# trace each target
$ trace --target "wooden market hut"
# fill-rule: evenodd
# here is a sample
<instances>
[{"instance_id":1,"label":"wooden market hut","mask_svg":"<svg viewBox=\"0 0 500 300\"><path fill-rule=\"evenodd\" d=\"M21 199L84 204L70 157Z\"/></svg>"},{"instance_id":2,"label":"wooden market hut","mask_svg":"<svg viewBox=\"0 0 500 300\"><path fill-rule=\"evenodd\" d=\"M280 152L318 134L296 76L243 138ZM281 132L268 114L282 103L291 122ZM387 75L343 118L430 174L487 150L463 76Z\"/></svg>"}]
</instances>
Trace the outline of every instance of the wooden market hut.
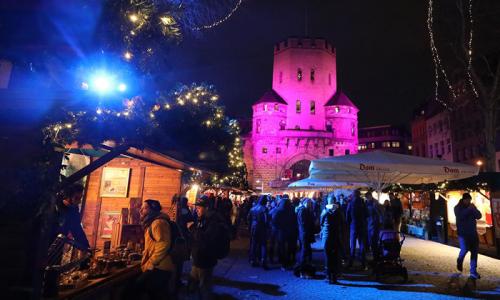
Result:
<instances>
[{"instance_id":1,"label":"wooden market hut","mask_svg":"<svg viewBox=\"0 0 500 300\"><path fill-rule=\"evenodd\" d=\"M174 197L181 194L183 171L196 169L194 167L147 147L141 149L135 146L119 146L114 148L103 145L101 149L95 149L88 147L65 149L71 155L86 156L90 163L67 178L68 183L86 177L84 198L82 202L82 225L90 243L91 247L102 248L106 241L111 241L112 247L128 241L122 235L133 235L134 229L138 237L140 232L139 219L139 209L145 199L154 199L160 202L164 210L171 218L175 218Z\"/></svg>"}]
</instances>

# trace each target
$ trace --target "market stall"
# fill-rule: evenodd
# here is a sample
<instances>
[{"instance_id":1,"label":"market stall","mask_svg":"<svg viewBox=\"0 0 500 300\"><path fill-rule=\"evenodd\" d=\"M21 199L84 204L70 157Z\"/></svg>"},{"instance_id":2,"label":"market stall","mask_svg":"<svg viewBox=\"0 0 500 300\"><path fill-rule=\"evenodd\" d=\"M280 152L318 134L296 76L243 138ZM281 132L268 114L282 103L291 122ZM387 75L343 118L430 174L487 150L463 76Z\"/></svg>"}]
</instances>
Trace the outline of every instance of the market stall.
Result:
<instances>
[{"instance_id":1,"label":"market stall","mask_svg":"<svg viewBox=\"0 0 500 300\"><path fill-rule=\"evenodd\" d=\"M172 200L181 192L182 171L193 169L193 167L149 148L140 149L132 146L123 147L119 149L103 145L101 149L95 149L89 146L79 147L70 147L66 149L66 169L74 169L67 180L84 179L85 190L81 207L82 226L92 249L95 249L89 259L69 242L56 240L51 247L63 253L61 258L49 253L56 263L47 267L45 279L45 293L48 298L59 299L116 299L126 285L140 272L139 266L143 245L144 233L140 224L140 215L139 211L143 201L147 199L155 199L160 202L164 210L171 218L175 218L175 206ZM87 266L81 270L82 263Z\"/></svg>"}]
</instances>

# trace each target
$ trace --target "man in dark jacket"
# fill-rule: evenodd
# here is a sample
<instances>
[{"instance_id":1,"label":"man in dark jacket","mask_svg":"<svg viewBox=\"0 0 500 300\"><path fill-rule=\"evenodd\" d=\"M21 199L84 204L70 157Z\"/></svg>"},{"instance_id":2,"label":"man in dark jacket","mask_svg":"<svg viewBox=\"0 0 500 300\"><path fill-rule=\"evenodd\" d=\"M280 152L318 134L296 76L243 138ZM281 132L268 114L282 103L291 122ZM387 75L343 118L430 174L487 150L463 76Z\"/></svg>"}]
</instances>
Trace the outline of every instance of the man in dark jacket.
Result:
<instances>
[{"instance_id":1,"label":"man in dark jacket","mask_svg":"<svg viewBox=\"0 0 500 300\"><path fill-rule=\"evenodd\" d=\"M459 203L455 206L454 211L456 218L457 231L460 247L460 252L457 261L457 268L461 273L463 269L463 260L468 251L470 251L470 277L474 279L479 279L480 277L479 273L477 273L477 264L479 241L476 226L476 220L481 218L483 216L471 201L472 199L469 193L464 193Z\"/></svg>"},{"instance_id":2,"label":"man in dark jacket","mask_svg":"<svg viewBox=\"0 0 500 300\"><path fill-rule=\"evenodd\" d=\"M346 214L347 216L347 220L350 225L350 252L349 267L352 267L356 251L356 242L360 243L359 244L359 251L362 268L365 269L366 265L365 244L367 232L367 225L366 221L367 217L367 212L366 205L361 197L361 194L359 190L353 192L352 198L348 205Z\"/></svg>"},{"instance_id":3,"label":"man in dark jacket","mask_svg":"<svg viewBox=\"0 0 500 300\"><path fill-rule=\"evenodd\" d=\"M263 268L266 270L268 269L267 262L267 234L269 223L268 217L268 213L266 208L267 200L268 195L261 195L258 200L257 204L250 210L248 217L248 222L250 225L251 242L250 245L250 263L255 267L259 266L259 258Z\"/></svg>"},{"instance_id":4,"label":"man in dark jacket","mask_svg":"<svg viewBox=\"0 0 500 300\"><path fill-rule=\"evenodd\" d=\"M402 217L403 213L403 209L401 201L394 193L390 193L389 195L390 199L390 207L392 208L392 212L394 220L394 229L399 232L401 228Z\"/></svg>"},{"instance_id":5,"label":"man in dark jacket","mask_svg":"<svg viewBox=\"0 0 500 300\"><path fill-rule=\"evenodd\" d=\"M303 266L311 263L312 259L312 254L311 243L313 243L315 239L314 236L314 229L315 225L314 223L313 204L311 198L304 198L301 204L298 208L297 213L297 218L299 237L299 241L301 246L298 265Z\"/></svg>"},{"instance_id":6,"label":"man in dark jacket","mask_svg":"<svg viewBox=\"0 0 500 300\"><path fill-rule=\"evenodd\" d=\"M374 258L378 257L377 256L377 247L379 234L381 225L381 221L383 216L383 212L378 201L372 197L372 190L369 190L366 194L367 221L368 237L368 244L373 254Z\"/></svg>"},{"instance_id":7,"label":"man in dark jacket","mask_svg":"<svg viewBox=\"0 0 500 300\"><path fill-rule=\"evenodd\" d=\"M192 260L192 267L190 277L190 289L198 288L203 299L211 299L211 285L213 269L217 263L217 255L214 251L217 233L220 228L219 224L223 222L221 217L214 211L209 209L210 201L207 196L203 196L195 202L198 218L197 225L191 226L192 248L191 252Z\"/></svg>"},{"instance_id":8,"label":"man in dark jacket","mask_svg":"<svg viewBox=\"0 0 500 300\"><path fill-rule=\"evenodd\" d=\"M90 246L87 238L81 224L81 215L79 211L79 204L81 203L84 187L80 184L73 184L64 191L64 198L56 204L56 209L57 223L53 231L53 240L55 240L56 236L60 234L64 235L66 238L70 233L75 242L76 247L82 250L88 250Z\"/></svg>"},{"instance_id":9,"label":"man in dark jacket","mask_svg":"<svg viewBox=\"0 0 500 300\"><path fill-rule=\"evenodd\" d=\"M282 266L282 270L289 268L294 263L295 257L297 238L297 219L290 200L286 194L281 199L278 205L271 214L272 220L271 219L272 227L276 230L278 241L278 251L279 261Z\"/></svg>"},{"instance_id":10,"label":"man in dark jacket","mask_svg":"<svg viewBox=\"0 0 500 300\"><path fill-rule=\"evenodd\" d=\"M331 284L337 283L337 277L341 271L341 261L343 249L343 229L344 217L338 205L334 204L334 197L328 197L328 203L322 212L320 220L322 241L324 249L326 274L328 282Z\"/></svg>"}]
</instances>

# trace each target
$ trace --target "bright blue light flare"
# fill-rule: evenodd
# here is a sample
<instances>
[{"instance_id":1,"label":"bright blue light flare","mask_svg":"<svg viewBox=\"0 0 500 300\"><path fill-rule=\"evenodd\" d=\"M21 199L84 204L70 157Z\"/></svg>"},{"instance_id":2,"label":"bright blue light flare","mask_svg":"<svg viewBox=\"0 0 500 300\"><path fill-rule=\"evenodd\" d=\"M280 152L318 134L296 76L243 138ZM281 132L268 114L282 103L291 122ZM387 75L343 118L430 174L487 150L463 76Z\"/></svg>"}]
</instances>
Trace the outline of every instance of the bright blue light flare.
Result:
<instances>
[{"instance_id":1,"label":"bright blue light flare","mask_svg":"<svg viewBox=\"0 0 500 300\"><path fill-rule=\"evenodd\" d=\"M127 88L126 84L122 83L121 82L118 86L118 91L123 92L125 92Z\"/></svg>"},{"instance_id":2,"label":"bright blue light flare","mask_svg":"<svg viewBox=\"0 0 500 300\"><path fill-rule=\"evenodd\" d=\"M114 81L113 77L103 72L102 72L93 76L91 82L91 89L95 91L100 94L106 94L110 92L113 89Z\"/></svg>"}]
</instances>

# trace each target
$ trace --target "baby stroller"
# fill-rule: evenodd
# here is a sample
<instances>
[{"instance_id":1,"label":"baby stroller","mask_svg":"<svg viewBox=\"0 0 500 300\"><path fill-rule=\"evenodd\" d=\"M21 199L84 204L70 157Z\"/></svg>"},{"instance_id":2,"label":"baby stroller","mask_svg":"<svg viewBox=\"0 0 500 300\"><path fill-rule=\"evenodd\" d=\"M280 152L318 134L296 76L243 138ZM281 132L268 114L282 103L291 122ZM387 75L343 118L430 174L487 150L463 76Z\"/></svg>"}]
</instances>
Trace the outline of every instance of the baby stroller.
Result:
<instances>
[{"instance_id":1,"label":"baby stroller","mask_svg":"<svg viewBox=\"0 0 500 300\"><path fill-rule=\"evenodd\" d=\"M405 234L392 230L382 230L379 235L378 248L374 257L374 261L373 272L378 282L385 275L397 275L402 276L403 282L407 282L408 278L408 274L407 269L403 266L400 254L401 248L405 239Z\"/></svg>"}]
</instances>

